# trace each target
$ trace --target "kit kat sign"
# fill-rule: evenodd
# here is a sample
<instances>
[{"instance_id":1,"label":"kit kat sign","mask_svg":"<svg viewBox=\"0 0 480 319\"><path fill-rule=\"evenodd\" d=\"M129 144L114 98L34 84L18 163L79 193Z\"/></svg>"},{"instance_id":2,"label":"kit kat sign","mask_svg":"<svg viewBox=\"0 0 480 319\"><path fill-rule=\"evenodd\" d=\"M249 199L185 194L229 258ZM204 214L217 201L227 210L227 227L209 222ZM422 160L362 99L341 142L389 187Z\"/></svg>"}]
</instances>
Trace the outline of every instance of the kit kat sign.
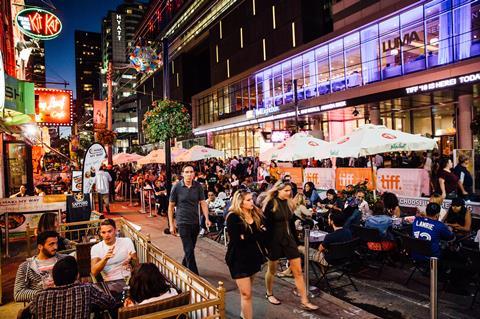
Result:
<instances>
[{"instance_id":1,"label":"kit kat sign","mask_svg":"<svg viewBox=\"0 0 480 319\"><path fill-rule=\"evenodd\" d=\"M50 12L46 10L39 8L27 8L19 12L16 17L16 24L20 31L29 37L34 38L32 39L48 40L56 38L60 33L62 29L62 24L60 20L57 16Z\"/></svg>"}]
</instances>

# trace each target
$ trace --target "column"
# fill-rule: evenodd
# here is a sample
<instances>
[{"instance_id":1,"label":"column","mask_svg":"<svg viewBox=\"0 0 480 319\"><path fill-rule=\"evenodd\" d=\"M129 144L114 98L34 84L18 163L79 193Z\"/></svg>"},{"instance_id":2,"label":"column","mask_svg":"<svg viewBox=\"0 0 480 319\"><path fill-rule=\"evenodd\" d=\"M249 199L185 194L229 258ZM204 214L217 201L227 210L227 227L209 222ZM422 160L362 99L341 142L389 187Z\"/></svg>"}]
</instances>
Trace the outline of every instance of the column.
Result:
<instances>
[{"instance_id":1,"label":"column","mask_svg":"<svg viewBox=\"0 0 480 319\"><path fill-rule=\"evenodd\" d=\"M380 108L378 103L369 103L368 106L370 118L370 123L376 125L381 125L382 123L380 115Z\"/></svg>"},{"instance_id":2,"label":"column","mask_svg":"<svg viewBox=\"0 0 480 319\"><path fill-rule=\"evenodd\" d=\"M473 149L472 134L470 126L472 120L472 106L473 98L472 94L463 94L458 97L457 124L458 148L463 149Z\"/></svg>"}]
</instances>

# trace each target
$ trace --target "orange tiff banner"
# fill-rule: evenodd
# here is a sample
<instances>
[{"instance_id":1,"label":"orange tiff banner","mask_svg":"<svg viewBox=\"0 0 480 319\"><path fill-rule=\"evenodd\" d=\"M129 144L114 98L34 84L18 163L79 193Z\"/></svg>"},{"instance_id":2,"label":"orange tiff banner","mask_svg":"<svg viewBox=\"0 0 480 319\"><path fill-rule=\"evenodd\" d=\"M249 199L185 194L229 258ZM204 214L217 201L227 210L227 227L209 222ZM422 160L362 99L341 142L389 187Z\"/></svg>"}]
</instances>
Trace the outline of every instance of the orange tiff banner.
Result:
<instances>
[{"instance_id":1,"label":"orange tiff banner","mask_svg":"<svg viewBox=\"0 0 480 319\"><path fill-rule=\"evenodd\" d=\"M372 168L336 168L336 190L343 190L349 185L353 185L364 182L364 181L368 181L367 186L369 190L373 190L374 186L372 176Z\"/></svg>"},{"instance_id":2,"label":"orange tiff banner","mask_svg":"<svg viewBox=\"0 0 480 319\"><path fill-rule=\"evenodd\" d=\"M278 167L281 175L281 178L283 178L287 175L291 176L291 181L295 183L297 187L302 188L303 186L303 169L300 167Z\"/></svg>"}]
</instances>

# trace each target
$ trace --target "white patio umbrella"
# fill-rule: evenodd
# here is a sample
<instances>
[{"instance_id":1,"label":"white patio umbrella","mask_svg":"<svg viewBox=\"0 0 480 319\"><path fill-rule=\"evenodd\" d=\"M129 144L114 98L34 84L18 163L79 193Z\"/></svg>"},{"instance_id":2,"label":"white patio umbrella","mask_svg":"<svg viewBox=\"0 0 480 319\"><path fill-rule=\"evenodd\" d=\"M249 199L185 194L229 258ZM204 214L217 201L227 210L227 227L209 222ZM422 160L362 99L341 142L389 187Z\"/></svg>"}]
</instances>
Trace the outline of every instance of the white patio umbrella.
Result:
<instances>
[{"instance_id":1,"label":"white patio umbrella","mask_svg":"<svg viewBox=\"0 0 480 319\"><path fill-rule=\"evenodd\" d=\"M435 140L421 136L390 129L383 125L378 125L366 124L356 129L349 134L335 141L331 142L327 157L354 157L354 158L388 152L409 151L431 150L437 147Z\"/></svg>"},{"instance_id":2,"label":"white patio umbrella","mask_svg":"<svg viewBox=\"0 0 480 319\"><path fill-rule=\"evenodd\" d=\"M138 164L142 165L151 164L165 164L165 150L163 149L158 149L152 151L147 155L138 161ZM177 160L178 156L182 154L188 150L181 148L172 148L171 151L172 162L177 162Z\"/></svg>"},{"instance_id":3,"label":"white patio umbrella","mask_svg":"<svg viewBox=\"0 0 480 319\"><path fill-rule=\"evenodd\" d=\"M328 155L329 143L320 139L314 137L305 132L301 132L295 134L280 144L260 154L260 159L263 161L277 160L282 161L292 161L311 158L318 158L323 156L330 157Z\"/></svg>"},{"instance_id":4,"label":"white patio umbrella","mask_svg":"<svg viewBox=\"0 0 480 319\"><path fill-rule=\"evenodd\" d=\"M118 165L128 163L135 162L144 157L135 153L131 154L123 152L124 153L119 153L114 155L113 154L112 161L114 165Z\"/></svg>"},{"instance_id":5,"label":"white patio umbrella","mask_svg":"<svg viewBox=\"0 0 480 319\"><path fill-rule=\"evenodd\" d=\"M178 155L177 162L186 162L197 161L210 158L217 157L224 157L224 152L211 148L210 148L203 146L196 145L191 148L187 151L179 156Z\"/></svg>"}]
</instances>

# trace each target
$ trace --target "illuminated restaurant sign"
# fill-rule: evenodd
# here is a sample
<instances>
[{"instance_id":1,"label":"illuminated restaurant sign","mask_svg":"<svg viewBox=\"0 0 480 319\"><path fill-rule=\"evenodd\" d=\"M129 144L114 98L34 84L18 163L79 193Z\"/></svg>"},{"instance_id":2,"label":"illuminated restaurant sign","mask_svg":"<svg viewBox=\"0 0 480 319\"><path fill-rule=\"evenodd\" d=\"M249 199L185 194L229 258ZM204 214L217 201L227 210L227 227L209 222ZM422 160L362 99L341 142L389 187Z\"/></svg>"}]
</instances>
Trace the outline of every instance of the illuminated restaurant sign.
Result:
<instances>
[{"instance_id":1,"label":"illuminated restaurant sign","mask_svg":"<svg viewBox=\"0 0 480 319\"><path fill-rule=\"evenodd\" d=\"M48 40L56 38L60 33L62 29L62 24L60 20L57 16L50 12L46 10L39 8L27 8L19 12L16 17L16 23L20 31L29 37L35 39Z\"/></svg>"},{"instance_id":2,"label":"illuminated restaurant sign","mask_svg":"<svg viewBox=\"0 0 480 319\"><path fill-rule=\"evenodd\" d=\"M465 84L480 81L480 73L473 73L475 74L464 75L456 77L445 79L424 84L422 84L406 88L406 93L409 94L420 93L436 89L440 89L457 85L458 84Z\"/></svg>"},{"instance_id":3,"label":"illuminated restaurant sign","mask_svg":"<svg viewBox=\"0 0 480 319\"><path fill-rule=\"evenodd\" d=\"M51 89L39 88L35 88L35 119L38 124L49 126L72 126L72 91L68 90Z\"/></svg>"}]
</instances>

